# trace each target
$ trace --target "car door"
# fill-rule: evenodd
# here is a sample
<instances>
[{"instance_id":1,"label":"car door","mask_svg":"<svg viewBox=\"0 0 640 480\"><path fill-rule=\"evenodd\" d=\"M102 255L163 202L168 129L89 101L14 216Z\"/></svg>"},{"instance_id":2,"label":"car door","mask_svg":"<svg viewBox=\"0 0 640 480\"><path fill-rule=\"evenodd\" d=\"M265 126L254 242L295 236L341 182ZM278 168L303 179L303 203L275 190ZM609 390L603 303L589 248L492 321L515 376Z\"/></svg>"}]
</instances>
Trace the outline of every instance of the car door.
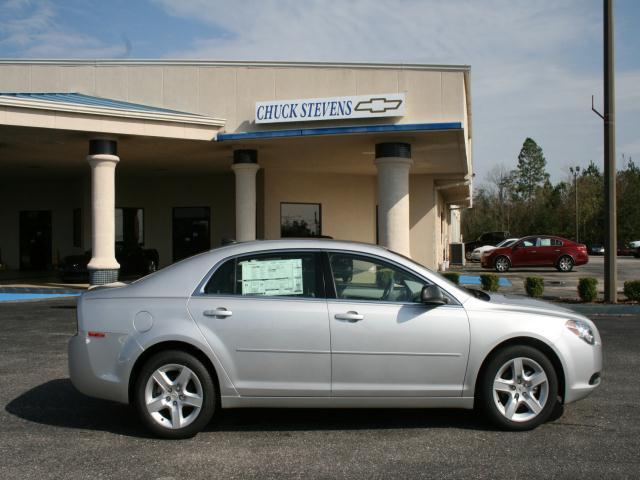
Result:
<instances>
[{"instance_id":1,"label":"car door","mask_svg":"<svg viewBox=\"0 0 640 480\"><path fill-rule=\"evenodd\" d=\"M537 247L538 265L545 266L551 266L555 265L555 260L557 256L556 252L560 249L553 244L552 238L548 237L538 237L536 244Z\"/></svg>"},{"instance_id":2,"label":"car door","mask_svg":"<svg viewBox=\"0 0 640 480\"><path fill-rule=\"evenodd\" d=\"M229 259L218 267L201 291L190 299L188 308L239 393L245 396L329 396L331 370L329 324L322 274L319 262L320 253L312 251L276 251L267 253L252 254Z\"/></svg>"},{"instance_id":3,"label":"car door","mask_svg":"<svg viewBox=\"0 0 640 480\"><path fill-rule=\"evenodd\" d=\"M465 375L469 346L469 326L465 309L455 303L439 306L419 304L420 292L427 281L399 266L381 258L346 252L333 251L326 254L325 266L331 273L329 280L332 291L328 300L331 331L332 373L332 396L434 396L438 397L460 396Z\"/></svg>"},{"instance_id":4,"label":"car door","mask_svg":"<svg viewBox=\"0 0 640 480\"><path fill-rule=\"evenodd\" d=\"M511 263L512 267L517 267L536 266L540 264L540 259L538 255L538 247L536 246L537 238L535 237L530 237L520 241L512 248L511 259Z\"/></svg>"}]
</instances>

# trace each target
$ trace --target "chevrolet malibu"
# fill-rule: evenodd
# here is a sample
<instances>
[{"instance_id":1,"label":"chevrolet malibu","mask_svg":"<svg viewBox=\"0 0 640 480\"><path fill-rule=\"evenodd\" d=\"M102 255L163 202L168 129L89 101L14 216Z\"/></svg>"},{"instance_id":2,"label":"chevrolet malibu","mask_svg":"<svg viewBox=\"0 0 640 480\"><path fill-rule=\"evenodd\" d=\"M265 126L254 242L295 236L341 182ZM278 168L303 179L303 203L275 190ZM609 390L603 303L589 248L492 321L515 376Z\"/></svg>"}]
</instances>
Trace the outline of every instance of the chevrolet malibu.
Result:
<instances>
[{"instance_id":1,"label":"chevrolet malibu","mask_svg":"<svg viewBox=\"0 0 640 480\"><path fill-rule=\"evenodd\" d=\"M69 342L69 366L72 383L83 394L133 405L145 426L154 434L168 438L187 438L202 430L220 409L251 407L427 408L432 407L477 408L502 429L529 430L548 420L561 406L587 396L601 383L601 337L592 321L567 309L539 301L461 289L410 259L377 246L329 240L279 240L232 244L192 257L127 285L117 284L95 288L82 295L78 302L78 331Z\"/></svg>"}]
</instances>

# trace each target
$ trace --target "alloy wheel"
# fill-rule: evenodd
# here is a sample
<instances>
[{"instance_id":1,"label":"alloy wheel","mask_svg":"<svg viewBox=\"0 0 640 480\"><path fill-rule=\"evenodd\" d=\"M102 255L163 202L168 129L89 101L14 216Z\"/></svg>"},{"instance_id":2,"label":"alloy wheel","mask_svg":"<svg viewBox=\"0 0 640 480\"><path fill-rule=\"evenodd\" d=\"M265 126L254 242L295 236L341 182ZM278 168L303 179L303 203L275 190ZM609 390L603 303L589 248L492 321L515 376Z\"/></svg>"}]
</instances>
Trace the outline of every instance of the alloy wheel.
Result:
<instances>
[{"instance_id":1,"label":"alloy wheel","mask_svg":"<svg viewBox=\"0 0 640 480\"><path fill-rule=\"evenodd\" d=\"M506 272L509 268L509 261L504 257L498 257L498 259L496 259L495 266L496 270L500 272Z\"/></svg>"},{"instance_id":2,"label":"alloy wheel","mask_svg":"<svg viewBox=\"0 0 640 480\"><path fill-rule=\"evenodd\" d=\"M176 364L167 364L156 369L146 382L144 400L145 406L149 414L158 425L168 429L177 429L186 427L198 418L203 404L203 388L200 380L193 370L184 365Z\"/></svg>"},{"instance_id":3,"label":"alloy wheel","mask_svg":"<svg viewBox=\"0 0 640 480\"><path fill-rule=\"evenodd\" d=\"M570 271L573 265L571 258L565 256L560 259L558 265L559 265L559 269L564 272Z\"/></svg>"},{"instance_id":4,"label":"alloy wheel","mask_svg":"<svg viewBox=\"0 0 640 480\"><path fill-rule=\"evenodd\" d=\"M507 419L514 422L527 422L538 416L548 402L549 396L549 381L543 368L535 360L524 357L518 357L509 360L498 370L493 383L493 401L498 411Z\"/></svg>"}]
</instances>

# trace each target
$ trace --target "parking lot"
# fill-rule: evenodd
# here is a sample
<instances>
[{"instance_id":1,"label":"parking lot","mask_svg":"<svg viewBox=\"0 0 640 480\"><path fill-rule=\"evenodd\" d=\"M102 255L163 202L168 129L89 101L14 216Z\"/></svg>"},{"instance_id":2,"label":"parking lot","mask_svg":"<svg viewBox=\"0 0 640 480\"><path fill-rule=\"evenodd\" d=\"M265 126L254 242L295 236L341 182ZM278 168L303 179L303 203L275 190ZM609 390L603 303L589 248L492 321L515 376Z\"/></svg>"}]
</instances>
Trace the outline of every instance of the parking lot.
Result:
<instances>
[{"instance_id":1,"label":"parking lot","mask_svg":"<svg viewBox=\"0 0 640 480\"><path fill-rule=\"evenodd\" d=\"M575 267L571 272L565 273L559 272L554 268L550 267L538 268L515 268L499 275L507 278L511 281L512 286L500 288L500 291L504 292L524 294L524 281L526 277L531 276L543 277L545 281L545 297L556 298L577 298L577 287L580 277L592 277L597 279L600 297L603 297L604 283L604 256L590 256L588 264ZM624 281L631 280L640 280L640 259L626 256L617 258L618 272L618 285L619 297L623 299L622 290ZM452 271L473 275L479 275L485 273L496 273L495 270L482 268L478 262L468 262L463 268L453 267Z\"/></svg>"},{"instance_id":2,"label":"parking lot","mask_svg":"<svg viewBox=\"0 0 640 480\"><path fill-rule=\"evenodd\" d=\"M640 462L640 415L638 371L640 367L640 318L629 316L596 318L604 339L605 369L604 385L588 399L566 407L564 416L529 433L507 433L494 430L470 411L418 410L240 410L223 412L219 420L194 439L176 442L149 438L127 406L85 397L75 391L67 378L66 342L75 329L75 299L17 303L0 303L0 366L2 377L1 401L0 462L1 478L119 478L181 479L202 478L515 478L625 478L636 477Z\"/></svg>"}]
</instances>

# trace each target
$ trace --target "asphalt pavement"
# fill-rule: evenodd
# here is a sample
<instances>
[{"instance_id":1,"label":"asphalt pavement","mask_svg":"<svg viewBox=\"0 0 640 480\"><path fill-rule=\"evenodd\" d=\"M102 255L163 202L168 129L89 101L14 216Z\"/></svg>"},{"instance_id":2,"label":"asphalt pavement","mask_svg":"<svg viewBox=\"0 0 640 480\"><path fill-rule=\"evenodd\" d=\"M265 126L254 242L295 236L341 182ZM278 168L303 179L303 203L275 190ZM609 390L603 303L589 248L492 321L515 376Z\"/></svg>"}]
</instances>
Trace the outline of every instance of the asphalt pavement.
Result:
<instances>
[{"instance_id":1,"label":"asphalt pavement","mask_svg":"<svg viewBox=\"0 0 640 480\"><path fill-rule=\"evenodd\" d=\"M544 278L545 288L544 297L549 298L578 299L577 288L579 279L583 277L591 277L597 279L600 300L604 297L604 256L590 256L588 264L574 267L572 271L567 273L559 272L553 267L512 268L508 272L498 274L510 280L512 285L508 287L501 287L499 291L508 293L525 294L524 285L525 278L529 276L536 276ZM629 280L640 280L640 259L633 257L618 257L617 261L618 273L618 290L620 300L624 299L622 292L624 281ZM452 267L450 270L470 275L480 275L484 273L498 273L491 269L483 269L478 262L467 262L464 267Z\"/></svg>"},{"instance_id":2,"label":"asphalt pavement","mask_svg":"<svg viewBox=\"0 0 640 480\"><path fill-rule=\"evenodd\" d=\"M471 411L447 410L227 410L204 432L187 441L171 441L149 438L128 406L88 398L76 392L68 380L66 342L75 329L75 299L53 300L0 304L0 400L4 408L0 412L0 479L97 478L118 479L281 478L440 478L449 479L472 478L638 478L640 467L640 316L595 317L603 337L605 365L603 386L587 399L567 406L562 417L527 433L498 432Z\"/></svg>"}]
</instances>

